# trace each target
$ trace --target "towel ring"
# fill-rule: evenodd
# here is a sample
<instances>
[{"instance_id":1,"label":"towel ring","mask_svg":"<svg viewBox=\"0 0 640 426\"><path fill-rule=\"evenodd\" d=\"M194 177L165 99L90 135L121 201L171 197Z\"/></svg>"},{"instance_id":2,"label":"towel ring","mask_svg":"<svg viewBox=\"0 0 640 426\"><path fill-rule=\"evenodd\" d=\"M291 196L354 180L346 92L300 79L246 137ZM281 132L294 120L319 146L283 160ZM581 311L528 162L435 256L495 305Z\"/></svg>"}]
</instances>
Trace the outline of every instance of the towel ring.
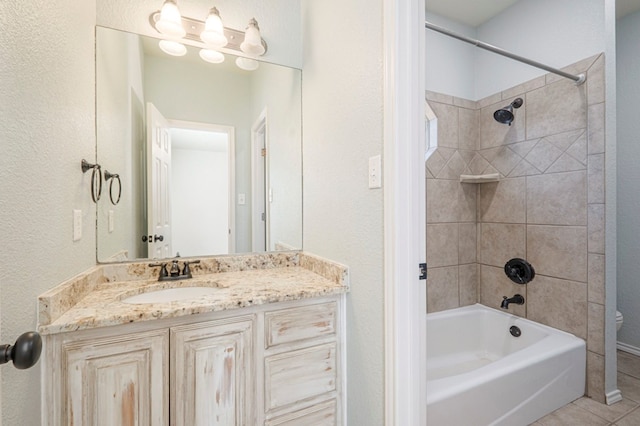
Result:
<instances>
[{"instance_id":1,"label":"towel ring","mask_svg":"<svg viewBox=\"0 0 640 426\"><path fill-rule=\"evenodd\" d=\"M119 202L121 197L122 187L121 178L120 180L119 174L113 174L109 172L105 168L104 176L106 181L111 180L109 187L109 192L110 200L113 205L117 205ZM113 184L116 179L118 182L118 195L116 200L114 202L113 191Z\"/></svg>"},{"instance_id":2,"label":"towel ring","mask_svg":"<svg viewBox=\"0 0 640 426\"><path fill-rule=\"evenodd\" d=\"M102 179L101 166L98 164L91 164L83 159L81 165L83 173L85 173L90 169L92 169L91 186L91 191L92 199L96 205L101 196L102 186ZM97 179L96 176L96 171L97 173Z\"/></svg>"}]
</instances>

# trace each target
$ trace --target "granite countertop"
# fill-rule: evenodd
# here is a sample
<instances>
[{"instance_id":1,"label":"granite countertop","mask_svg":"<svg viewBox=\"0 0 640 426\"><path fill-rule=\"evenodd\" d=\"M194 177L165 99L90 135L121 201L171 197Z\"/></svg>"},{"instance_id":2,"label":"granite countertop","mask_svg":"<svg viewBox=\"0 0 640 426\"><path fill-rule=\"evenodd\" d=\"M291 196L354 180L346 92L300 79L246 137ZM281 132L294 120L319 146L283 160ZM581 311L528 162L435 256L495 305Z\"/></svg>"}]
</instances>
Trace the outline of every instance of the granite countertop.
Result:
<instances>
[{"instance_id":1,"label":"granite countertop","mask_svg":"<svg viewBox=\"0 0 640 426\"><path fill-rule=\"evenodd\" d=\"M348 293L348 269L342 265L302 252L272 254L219 257L201 260L201 264L192 266L193 278L174 281L161 281L147 276L155 270L148 267L148 263L126 264L118 269L108 265L98 265L96 269L80 275L50 290L39 297L40 311L38 331L45 335L166 318L172 318L189 315L240 308L256 305ZM212 294L190 299L161 303L132 304L122 301L128 297L157 290L182 287L212 287L216 289Z\"/></svg>"}]
</instances>

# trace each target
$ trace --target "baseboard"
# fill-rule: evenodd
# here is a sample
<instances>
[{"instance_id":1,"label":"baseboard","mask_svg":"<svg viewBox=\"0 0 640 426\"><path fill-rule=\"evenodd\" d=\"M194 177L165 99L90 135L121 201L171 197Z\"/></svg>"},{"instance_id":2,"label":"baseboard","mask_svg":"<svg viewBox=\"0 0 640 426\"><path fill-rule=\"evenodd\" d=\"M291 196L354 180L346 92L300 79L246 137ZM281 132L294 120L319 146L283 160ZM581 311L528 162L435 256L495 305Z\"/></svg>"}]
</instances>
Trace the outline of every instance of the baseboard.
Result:
<instances>
[{"instance_id":1,"label":"baseboard","mask_svg":"<svg viewBox=\"0 0 640 426\"><path fill-rule=\"evenodd\" d=\"M626 352L630 353L637 356L640 356L640 348L624 343L618 341L617 344L617 349Z\"/></svg>"},{"instance_id":2,"label":"baseboard","mask_svg":"<svg viewBox=\"0 0 640 426\"><path fill-rule=\"evenodd\" d=\"M605 401L607 405L611 405L618 402L622 400L622 395L620 390L617 389L611 392L610 392L605 395Z\"/></svg>"}]
</instances>

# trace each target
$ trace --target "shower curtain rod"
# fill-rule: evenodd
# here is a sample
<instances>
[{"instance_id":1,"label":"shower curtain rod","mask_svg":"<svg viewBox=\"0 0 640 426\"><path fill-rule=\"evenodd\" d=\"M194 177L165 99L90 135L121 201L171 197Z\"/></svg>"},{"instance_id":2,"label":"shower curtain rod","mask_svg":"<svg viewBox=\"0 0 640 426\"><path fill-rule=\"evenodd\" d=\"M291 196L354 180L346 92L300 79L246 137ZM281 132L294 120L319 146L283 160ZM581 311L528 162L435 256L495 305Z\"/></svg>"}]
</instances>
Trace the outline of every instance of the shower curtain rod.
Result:
<instances>
[{"instance_id":1,"label":"shower curtain rod","mask_svg":"<svg viewBox=\"0 0 640 426\"><path fill-rule=\"evenodd\" d=\"M425 28L432 30L468 43L480 48L496 53L501 55L524 63L559 75L574 81L576 85L580 85L585 82L586 78L585 74L574 75L563 71L529 59L512 53L487 43L458 34L449 30L426 21L425 22Z\"/></svg>"}]
</instances>

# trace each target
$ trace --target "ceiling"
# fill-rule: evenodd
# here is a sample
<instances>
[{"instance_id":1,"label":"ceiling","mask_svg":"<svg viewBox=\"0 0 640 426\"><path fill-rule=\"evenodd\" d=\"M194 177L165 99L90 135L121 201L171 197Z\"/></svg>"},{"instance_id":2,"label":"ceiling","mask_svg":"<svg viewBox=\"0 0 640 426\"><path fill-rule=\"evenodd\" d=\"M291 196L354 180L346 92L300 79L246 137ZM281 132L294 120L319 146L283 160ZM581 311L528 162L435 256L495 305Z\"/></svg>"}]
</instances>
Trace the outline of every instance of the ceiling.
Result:
<instances>
[{"instance_id":1,"label":"ceiling","mask_svg":"<svg viewBox=\"0 0 640 426\"><path fill-rule=\"evenodd\" d=\"M476 27L486 22L517 2L519 0L426 0L426 11L436 14L473 27ZM619 18L633 12L640 10L640 0L616 0L616 16Z\"/></svg>"}]
</instances>

